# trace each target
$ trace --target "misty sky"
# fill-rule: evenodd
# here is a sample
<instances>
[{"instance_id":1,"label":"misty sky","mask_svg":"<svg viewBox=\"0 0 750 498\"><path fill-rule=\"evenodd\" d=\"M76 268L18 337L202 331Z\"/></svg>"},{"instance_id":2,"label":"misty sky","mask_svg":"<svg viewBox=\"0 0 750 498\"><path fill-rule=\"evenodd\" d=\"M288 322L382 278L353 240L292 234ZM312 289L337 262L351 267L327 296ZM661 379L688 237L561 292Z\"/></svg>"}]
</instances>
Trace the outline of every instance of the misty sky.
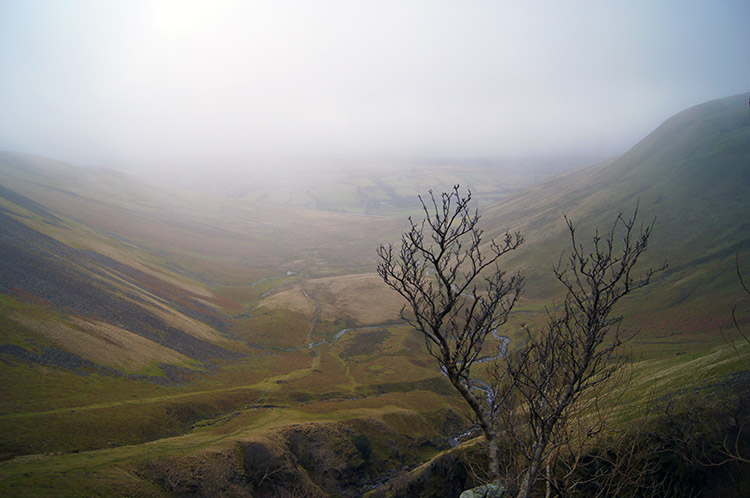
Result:
<instances>
[{"instance_id":1,"label":"misty sky","mask_svg":"<svg viewBox=\"0 0 750 498\"><path fill-rule=\"evenodd\" d=\"M125 168L256 167L286 158L297 160L341 158L465 159L552 155L619 155L674 113L701 102L750 90L750 1L548 1L269 1L0 0L0 149L35 153L78 164Z\"/></svg>"}]
</instances>

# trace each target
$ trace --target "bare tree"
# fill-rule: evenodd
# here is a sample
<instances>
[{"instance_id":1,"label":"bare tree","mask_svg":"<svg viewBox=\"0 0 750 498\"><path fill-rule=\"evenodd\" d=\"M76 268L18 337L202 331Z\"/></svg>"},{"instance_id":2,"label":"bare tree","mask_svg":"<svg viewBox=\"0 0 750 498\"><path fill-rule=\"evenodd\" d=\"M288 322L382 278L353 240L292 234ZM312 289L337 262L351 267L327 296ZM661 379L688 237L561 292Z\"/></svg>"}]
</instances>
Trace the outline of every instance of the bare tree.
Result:
<instances>
[{"instance_id":1,"label":"bare tree","mask_svg":"<svg viewBox=\"0 0 750 498\"><path fill-rule=\"evenodd\" d=\"M621 350L627 339L620 332L622 316L612 314L615 304L630 293L649 284L653 275L665 268L666 264L638 275L633 269L646 248L654 225L636 227L637 207L632 217L627 219L621 212L605 234L596 233L588 250L577 239L576 226L566 217L571 243L571 251L566 261L562 257L553 269L555 277L565 288L566 296L559 311L548 312L547 325L537 333L526 327L526 344L514 350L494 371L497 407L505 433L513 440L525 459L525 463L518 496L524 498L529 496L544 464L575 437L594 436L603 425L596 416L590 417L591 424L586 431L569 432L571 419L596 413L608 386L621 377L627 358Z\"/></svg>"},{"instance_id":2,"label":"bare tree","mask_svg":"<svg viewBox=\"0 0 750 498\"><path fill-rule=\"evenodd\" d=\"M471 369L480 357L486 339L505 322L521 291L522 279L518 274L506 280L497 263L501 256L519 247L524 240L519 233L506 233L501 243L482 240L478 210L470 210L471 192L462 196L457 185L453 191L436 196L430 190L430 202L420 198L425 217L419 224L409 218L411 228L402 235L400 250L396 253L390 244L378 248L379 261L378 272L387 284L407 299L400 316L423 334L429 353L437 359L441 370L467 402L484 434L487 444L490 479L510 484L511 479L501 474L498 447L499 437L512 441L524 460L521 468L515 468L520 475L519 496L528 497L543 468L572 437L568 422L598 402L598 396L584 396L602 389L616 378L626 360L620 351L625 340L618 331L622 317L612 315L613 307L624 296L649 284L652 276L665 266L637 275L633 267L646 249L653 225L636 228L637 210L629 220L620 213L606 234L595 233L592 249L587 251L577 240L575 225L566 218L573 250L566 262L562 257L554 269L555 278L567 289L560 311L549 312L547 325L537 333L526 327L526 342L503 358L490 371L489 384L471 379Z\"/></svg>"},{"instance_id":3,"label":"bare tree","mask_svg":"<svg viewBox=\"0 0 750 498\"><path fill-rule=\"evenodd\" d=\"M431 190L429 202L420 197L425 219L415 223L410 216L410 229L402 235L400 251L395 252L392 245L381 245L377 251L380 261L377 271L387 284L401 294L408 301L401 312L401 317L423 334L428 351L438 361L441 370L466 401L475 415L487 441L491 478L500 479L496 426L492 403L486 403L487 393L471 377L471 370L479 357L486 339L505 322L521 291L522 280L518 274L507 279L498 265L499 258L522 244L523 239L519 233L506 233L502 241L483 241L483 232L478 225L480 218L478 210L471 210L471 192L462 195L457 184L452 192L435 195Z\"/></svg>"}]
</instances>

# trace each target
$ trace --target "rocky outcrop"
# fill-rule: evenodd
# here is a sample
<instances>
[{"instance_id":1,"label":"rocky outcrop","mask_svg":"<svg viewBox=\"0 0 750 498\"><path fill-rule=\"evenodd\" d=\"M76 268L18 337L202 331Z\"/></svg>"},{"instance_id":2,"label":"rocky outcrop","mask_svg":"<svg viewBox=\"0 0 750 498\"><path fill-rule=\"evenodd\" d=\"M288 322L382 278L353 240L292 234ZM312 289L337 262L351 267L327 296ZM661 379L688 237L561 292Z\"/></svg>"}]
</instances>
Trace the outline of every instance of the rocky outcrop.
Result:
<instances>
[{"instance_id":1,"label":"rocky outcrop","mask_svg":"<svg viewBox=\"0 0 750 498\"><path fill-rule=\"evenodd\" d=\"M470 489L462 492L459 498L503 498L508 496L507 490L501 484L487 484Z\"/></svg>"},{"instance_id":2,"label":"rocky outcrop","mask_svg":"<svg viewBox=\"0 0 750 498\"><path fill-rule=\"evenodd\" d=\"M383 484L383 476L397 476L418 465L425 457L423 440L398 433L378 419L357 419L343 422L291 424L237 443L234 448L182 456L163 457L143 463L137 472L145 480L158 485L175 496L186 497L213 496L229 496L263 498L289 496L357 498ZM457 496L462 488L457 485L449 496Z\"/></svg>"}]
</instances>

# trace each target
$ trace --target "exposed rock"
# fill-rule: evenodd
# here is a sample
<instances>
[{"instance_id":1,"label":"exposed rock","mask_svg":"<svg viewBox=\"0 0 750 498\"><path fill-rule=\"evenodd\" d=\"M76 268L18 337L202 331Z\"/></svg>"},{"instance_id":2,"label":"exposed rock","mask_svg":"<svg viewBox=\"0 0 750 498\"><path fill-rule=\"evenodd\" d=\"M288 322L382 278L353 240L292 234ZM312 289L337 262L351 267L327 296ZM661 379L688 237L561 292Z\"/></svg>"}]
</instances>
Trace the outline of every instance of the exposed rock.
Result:
<instances>
[{"instance_id":1,"label":"exposed rock","mask_svg":"<svg viewBox=\"0 0 750 498\"><path fill-rule=\"evenodd\" d=\"M508 496L507 490L502 485L493 483L476 487L462 492L459 498L500 498Z\"/></svg>"}]
</instances>

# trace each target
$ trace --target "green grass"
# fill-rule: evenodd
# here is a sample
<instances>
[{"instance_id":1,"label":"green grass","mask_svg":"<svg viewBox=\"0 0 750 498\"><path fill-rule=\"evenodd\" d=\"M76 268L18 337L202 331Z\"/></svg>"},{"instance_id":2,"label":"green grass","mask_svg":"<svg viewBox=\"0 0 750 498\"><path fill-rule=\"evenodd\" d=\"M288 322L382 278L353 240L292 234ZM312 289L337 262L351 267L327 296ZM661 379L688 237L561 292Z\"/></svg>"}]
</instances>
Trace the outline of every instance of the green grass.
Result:
<instances>
[{"instance_id":1,"label":"green grass","mask_svg":"<svg viewBox=\"0 0 750 498\"><path fill-rule=\"evenodd\" d=\"M432 393L416 392L407 394L390 394L379 398L334 402L318 402L299 407L237 411L234 416L199 424L186 435L164 439L150 443L74 453L26 456L0 462L0 492L5 496L47 495L49 490L57 490L50 496L95 496L102 493L112 496L123 496L134 492L160 496L160 491L137 474L143 462L231 449L240 441L253 437L268 436L294 424L314 422L344 422L370 434L372 439L379 441L383 436L377 433L387 427L393 437L402 438L408 428L409 439L435 437L435 420L440 420L445 410L454 408ZM402 446L400 451L409 453L411 459L422 459L429 457L429 453L417 453L414 446ZM377 442L374 448L378 458L387 460L393 456L393 445L388 452ZM373 425L373 421L380 421L380 425ZM405 439L399 445L408 443Z\"/></svg>"}]
</instances>

